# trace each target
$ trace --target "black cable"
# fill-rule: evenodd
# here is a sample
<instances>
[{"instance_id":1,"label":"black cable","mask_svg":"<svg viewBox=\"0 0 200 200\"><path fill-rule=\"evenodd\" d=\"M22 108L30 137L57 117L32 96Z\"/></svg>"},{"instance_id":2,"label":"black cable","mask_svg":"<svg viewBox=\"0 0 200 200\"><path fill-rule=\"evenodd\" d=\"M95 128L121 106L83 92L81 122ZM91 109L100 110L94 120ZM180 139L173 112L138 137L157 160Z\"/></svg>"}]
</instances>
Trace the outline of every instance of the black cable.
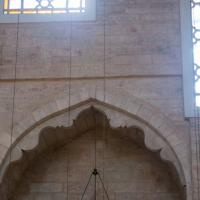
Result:
<instances>
[{"instance_id":1,"label":"black cable","mask_svg":"<svg viewBox=\"0 0 200 200\"><path fill-rule=\"evenodd\" d=\"M195 137L195 153L196 155L195 154L197 165L197 169L196 173L197 177L199 176L198 167L198 146L197 141L198 141L197 126L197 115L196 104L195 99L194 100L194 116L193 120L194 118L192 125L191 123L191 127L194 127L194 130L193 130ZM194 198L194 193L195 195L194 187L193 189L193 200ZM194 93L194 98L195 98L195 91ZM193 163L195 158L191 158L193 159ZM194 176L194 174L191 175ZM193 144L192 142L191 145ZM195 84L194 82L193 84ZM193 76L194 78L194 75ZM194 183L194 180L193 181Z\"/></svg>"},{"instance_id":2,"label":"black cable","mask_svg":"<svg viewBox=\"0 0 200 200\"><path fill-rule=\"evenodd\" d=\"M199 138L198 140L199 135L198 137L199 133L198 135L198 125L199 127L198 122L198 116L196 107L196 103L194 106L194 115L195 113L194 120L194 127L195 141L196 139L195 143L195 147L196 159L197 168L196 171L197 179L198 179L199 175L199 155L198 151L199 147L198 142ZM199 198L199 190L198 188L197 192L198 200ZM197 186L199 189L199 181L197 180ZM195 193L195 192L193 192L193 196ZM193 159L195 159L194 157ZM194 179L193 181L195 181ZM193 190L194 191L194 187Z\"/></svg>"},{"instance_id":3,"label":"black cable","mask_svg":"<svg viewBox=\"0 0 200 200\"><path fill-rule=\"evenodd\" d=\"M95 124L95 128L94 131L95 129L94 136L94 169L98 168L97 167L97 149L96 151L97 147L97 140L96 142L97 138L96 139L97 131L97 122L95 110L92 106L92 111Z\"/></svg>"},{"instance_id":4,"label":"black cable","mask_svg":"<svg viewBox=\"0 0 200 200\"><path fill-rule=\"evenodd\" d=\"M198 145L199 137L199 118L198 109L196 105L196 101L194 99L194 124L191 125L194 126L195 143L195 147L196 159L196 163L197 167L196 171L197 179L197 189L198 187L197 194L199 200L200 198L199 187L199 183L198 179L199 175L199 143ZM193 187L193 197L194 199L195 192ZM195 91L194 94L194 98L196 97L195 95ZM195 159L194 157L193 159ZM193 173L195 173L194 171ZM194 179L193 181L195 181Z\"/></svg>"},{"instance_id":5,"label":"black cable","mask_svg":"<svg viewBox=\"0 0 200 200\"><path fill-rule=\"evenodd\" d=\"M103 2L104 17L103 18L103 26L104 32L103 30L104 36L104 54L103 69L104 67L103 72L104 74L103 75L104 79L103 77L103 86L104 84L103 95L104 93L103 100L105 103L106 99L106 4L105 6L106 2L105 0ZM104 147L106 144L105 138L106 130L106 118L103 114L103 138L104 142L103 149L103 180L104 178L104 174L105 160L104 162L105 154L104 156L105 152ZM105 191L106 191L104 185L104 183L103 185ZM103 200L104 200L104 192L103 194ZM107 197L108 197L107 191L106 193ZM103 181L102 181L100 177L101 182L103 183ZM99 177L101 176L98 173Z\"/></svg>"},{"instance_id":6,"label":"black cable","mask_svg":"<svg viewBox=\"0 0 200 200\"><path fill-rule=\"evenodd\" d=\"M103 68L103 73L104 77L103 84L104 95L103 99L105 103L105 99L106 95L105 96L106 88L106 19L105 14L106 16L105 0L104 1L104 13L103 26L104 32L103 30L104 34L104 40L103 38L104 42L103 40L104 45L103 43L104 47L104 53Z\"/></svg>"},{"instance_id":7,"label":"black cable","mask_svg":"<svg viewBox=\"0 0 200 200\"><path fill-rule=\"evenodd\" d=\"M66 65L66 77L68 74L68 67L69 69L69 79L66 79L66 80L68 83L68 127L70 127L71 111L70 107L71 105L71 79L72 57L71 59L72 55L72 20L71 15L69 12L70 18L71 19L67 22L68 30L67 38L69 33L69 38L70 39L66 40L66 52L68 49L68 45L69 47L69 54L67 53L69 60L68 65ZM67 187L67 191L66 200L70 199L69 198L69 149L67 146L67 161L66 159L67 165ZM67 88L67 85L66 86Z\"/></svg>"},{"instance_id":8,"label":"black cable","mask_svg":"<svg viewBox=\"0 0 200 200\"><path fill-rule=\"evenodd\" d=\"M197 131L197 141L196 139L197 146L196 144L197 148L197 173L198 171L197 176L197 181L198 191L197 189L198 193L198 199L200 199L200 189L199 174L199 166L200 156L199 158L200 154L200 142L199 144L200 140L200 123L199 119L200 121L199 111L199 107L195 108L197 109L197 128L198 126Z\"/></svg>"},{"instance_id":9,"label":"black cable","mask_svg":"<svg viewBox=\"0 0 200 200\"><path fill-rule=\"evenodd\" d=\"M70 25L69 42L69 83L68 100L68 126L70 126L71 112L71 107L70 109L71 103L71 80L72 64L72 22L71 13L70 16ZM67 161L67 200L69 199L69 149L67 148L68 149L67 154L68 152Z\"/></svg>"},{"instance_id":10,"label":"black cable","mask_svg":"<svg viewBox=\"0 0 200 200\"><path fill-rule=\"evenodd\" d=\"M17 16L17 25L16 42L15 56L14 73L14 77L13 88L12 105L11 121L11 125L10 130L11 131L10 138L10 146L9 163L8 167L11 163L12 157L12 150L13 138L14 126L14 122L15 106L16 89L17 67L18 59L19 36L19 13ZM10 177L8 177L8 193L10 189L10 185L12 185L12 183L10 183L11 179L11 173L10 175L9 173Z\"/></svg>"},{"instance_id":11,"label":"black cable","mask_svg":"<svg viewBox=\"0 0 200 200\"><path fill-rule=\"evenodd\" d=\"M92 108L93 117L95 122L95 127L94 131L95 129L94 136L94 161L95 159L94 167L94 171L92 172L92 176L93 175L95 176L94 183L94 196L95 200L96 200L97 195L96 194L96 189L97 191L96 185L97 181L96 178L96 174L97 170L96 172L97 164L97 153L95 152L97 152L96 148L97 150L97 146L96 142L97 143L96 139L97 129L97 124L96 113L93 107Z\"/></svg>"}]
</instances>

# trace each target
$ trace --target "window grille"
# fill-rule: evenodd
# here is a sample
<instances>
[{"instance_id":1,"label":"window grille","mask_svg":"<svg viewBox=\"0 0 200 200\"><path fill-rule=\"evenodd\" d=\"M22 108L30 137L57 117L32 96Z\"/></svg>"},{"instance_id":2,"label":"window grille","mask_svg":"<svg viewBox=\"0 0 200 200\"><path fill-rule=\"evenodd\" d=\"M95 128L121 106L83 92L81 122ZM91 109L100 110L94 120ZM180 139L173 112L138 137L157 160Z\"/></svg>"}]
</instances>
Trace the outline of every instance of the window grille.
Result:
<instances>
[{"instance_id":1,"label":"window grille","mask_svg":"<svg viewBox=\"0 0 200 200\"><path fill-rule=\"evenodd\" d=\"M4 0L4 4L3 13L6 14L57 14L76 13L84 13L86 5L85 4L85 0Z\"/></svg>"},{"instance_id":2,"label":"window grille","mask_svg":"<svg viewBox=\"0 0 200 200\"><path fill-rule=\"evenodd\" d=\"M196 106L200 107L200 0L193 0L191 3L192 14L192 18L193 36L193 52L194 70L194 82L195 98Z\"/></svg>"},{"instance_id":3,"label":"window grille","mask_svg":"<svg viewBox=\"0 0 200 200\"><path fill-rule=\"evenodd\" d=\"M20 23L41 22L48 22L73 21L92 21L96 20L96 0L0 0L0 23L17 23L18 19Z\"/></svg>"}]
</instances>

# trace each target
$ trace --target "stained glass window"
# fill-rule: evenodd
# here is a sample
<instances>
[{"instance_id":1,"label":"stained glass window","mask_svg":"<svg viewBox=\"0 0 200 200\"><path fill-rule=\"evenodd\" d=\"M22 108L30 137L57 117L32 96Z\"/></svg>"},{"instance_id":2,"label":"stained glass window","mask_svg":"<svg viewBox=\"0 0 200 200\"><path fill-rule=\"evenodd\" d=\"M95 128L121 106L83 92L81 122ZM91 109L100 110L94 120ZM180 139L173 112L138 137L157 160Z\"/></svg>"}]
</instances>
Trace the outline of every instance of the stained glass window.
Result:
<instances>
[{"instance_id":1,"label":"stained glass window","mask_svg":"<svg viewBox=\"0 0 200 200\"><path fill-rule=\"evenodd\" d=\"M59 14L66 13L84 13L85 11L86 6L85 4L85 0L4 0L4 11L3 9L4 14L51 14L55 13Z\"/></svg>"},{"instance_id":2,"label":"stained glass window","mask_svg":"<svg viewBox=\"0 0 200 200\"><path fill-rule=\"evenodd\" d=\"M196 106L200 107L200 0L193 0L191 4L192 10L192 17L193 35L193 59L194 63L195 85L195 90Z\"/></svg>"}]
</instances>

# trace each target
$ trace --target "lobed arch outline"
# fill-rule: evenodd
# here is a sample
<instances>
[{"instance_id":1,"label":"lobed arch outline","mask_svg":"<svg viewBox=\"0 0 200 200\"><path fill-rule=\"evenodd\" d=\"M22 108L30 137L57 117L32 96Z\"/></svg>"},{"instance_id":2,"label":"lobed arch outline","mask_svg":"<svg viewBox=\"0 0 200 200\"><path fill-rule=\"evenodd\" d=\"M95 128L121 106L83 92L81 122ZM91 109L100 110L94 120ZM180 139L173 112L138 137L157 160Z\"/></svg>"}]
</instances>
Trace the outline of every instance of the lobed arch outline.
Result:
<instances>
[{"instance_id":1,"label":"lobed arch outline","mask_svg":"<svg viewBox=\"0 0 200 200\"><path fill-rule=\"evenodd\" d=\"M69 109L68 95L58 95L55 99L35 110L28 116L14 127L13 142L12 147L8 146L0 163L0 183L9 164L9 159L10 151L12 148L11 161L14 162L18 160L22 157L22 150L31 150L39 143L39 136L42 129L48 126L63 126L63 122L60 124L59 116L67 116L70 109L70 124L65 121L65 125L73 125L73 120L84 110L91 106L93 106L103 112L109 118L111 127L128 127L132 126L139 127L144 133L144 139L146 147L152 151L159 151L161 159L171 162L177 170L182 186L186 187L186 192L187 200L191 200L192 196L191 186L191 171L190 169L187 145L184 138L179 138L181 134L179 128L176 127L171 120L166 117L159 109L134 96L127 92L118 88L115 89L111 88L106 88L106 91L99 87L82 87L75 90L71 90L70 94L71 98L70 108Z\"/></svg>"}]
</instances>

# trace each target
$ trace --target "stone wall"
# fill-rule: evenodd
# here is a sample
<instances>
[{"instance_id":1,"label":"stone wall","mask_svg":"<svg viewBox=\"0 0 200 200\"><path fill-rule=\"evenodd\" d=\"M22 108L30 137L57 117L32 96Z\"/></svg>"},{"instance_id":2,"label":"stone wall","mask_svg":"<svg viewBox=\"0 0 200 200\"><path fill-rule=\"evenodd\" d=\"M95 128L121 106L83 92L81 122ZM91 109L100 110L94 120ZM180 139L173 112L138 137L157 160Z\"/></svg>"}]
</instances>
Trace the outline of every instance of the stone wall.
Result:
<instances>
[{"instance_id":1,"label":"stone wall","mask_svg":"<svg viewBox=\"0 0 200 200\"><path fill-rule=\"evenodd\" d=\"M179 8L179 1L169 0L162 1L158 0L132 0L116 1L108 0L106 3L106 68L107 85L113 87L120 87L136 96L145 100L155 105L178 124L183 124L183 106L181 56ZM67 86L66 81L62 79L69 76L69 39L70 27L68 23L30 23L30 24L19 24L19 42L17 72L16 115L16 121L20 120L25 112L28 113L49 98L67 90ZM103 1L97 0L97 20L93 22L76 22L72 24L72 75L75 79L72 83L72 87L78 87L81 85L96 84L102 86L103 70L104 39L103 12ZM3 121L1 129L9 129L11 105L15 57L16 37L16 25L12 24L0 24L1 64L0 66L1 90L1 121Z\"/></svg>"},{"instance_id":2,"label":"stone wall","mask_svg":"<svg viewBox=\"0 0 200 200\"><path fill-rule=\"evenodd\" d=\"M92 85L104 88L104 74L106 77L106 88L119 88L144 101L151 104L167 117L174 122L175 125L182 133L180 137L184 140L188 147L188 155L190 155L190 143L189 126L188 122L184 120L181 54L179 0L110 0L106 1L105 12L105 25L106 57L105 74L104 73L104 2L101 0L97 0L97 17L96 21L86 22L78 22L72 23L71 30L72 34L71 47L72 55L71 59L72 63L71 73L72 77L71 88L76 91L77 88L85 87L86 89ZM19 24L19 41L18 46L16 92L15 104L14 123L17 124L36 109L42 105L46 104L61 94L67 93L69 87L70 35L70 28L69 23L60 22L58 23L41 23ZM2 161L4 154L9 146L10 139L7 133L10 133L13 89L13 83L16 45L17 25L13 24L0 24L0 98L0 158Z\"/></svg>"}]
</instances>

